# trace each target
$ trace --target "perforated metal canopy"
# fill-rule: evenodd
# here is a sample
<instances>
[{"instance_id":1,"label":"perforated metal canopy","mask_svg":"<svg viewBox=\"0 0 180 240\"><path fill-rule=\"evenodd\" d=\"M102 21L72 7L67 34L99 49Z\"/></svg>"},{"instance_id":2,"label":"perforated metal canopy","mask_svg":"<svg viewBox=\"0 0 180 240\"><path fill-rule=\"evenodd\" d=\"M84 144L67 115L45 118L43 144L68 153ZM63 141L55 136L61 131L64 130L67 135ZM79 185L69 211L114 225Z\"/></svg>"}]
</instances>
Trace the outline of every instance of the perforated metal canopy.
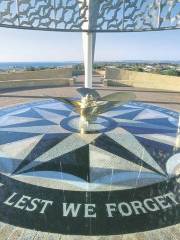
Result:
<instances>
[{"instance_id":1,"label":"perforated metal canopy","mask_svg":"<svg viewBox=\"0 0 180 240\"><path fill-rule=\"evenodd\" d=\"M133 32L154 31L163 30L180 29L180 0L0 0L0 27L4 27L24 29L54 31L79 32L84 32L83 37L85 72L85 87L92 88L92 64L94 60L95 43L96 37L96 32Z\"/></svg>"},{"instance_id":2,"label":"perforated metal canopy","mask_svg":"<svg viewBox=\"0 0 180 240\"><path fill-rule=\"evenodd\" d=\"M170 29L176 29L180 28L180 0L0 0L0 26L6 27L32 29L57 31L98 32L109 32L113 31L118 32L163 30Z\"/></svg>"}]
</instances>

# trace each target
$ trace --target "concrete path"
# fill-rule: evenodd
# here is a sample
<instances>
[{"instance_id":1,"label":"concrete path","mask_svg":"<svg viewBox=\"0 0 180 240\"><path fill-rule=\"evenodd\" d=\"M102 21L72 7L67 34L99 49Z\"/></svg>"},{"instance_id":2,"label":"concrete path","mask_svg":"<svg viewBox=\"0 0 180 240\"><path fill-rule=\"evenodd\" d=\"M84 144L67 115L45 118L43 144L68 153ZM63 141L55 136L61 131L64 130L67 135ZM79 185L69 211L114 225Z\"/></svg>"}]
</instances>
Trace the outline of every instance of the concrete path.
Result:
<instances>
[{"instance_id":1,"label":"concrete path","mask_svg":"<svg viewBox=\"0 0 180 240\"><path fill-rule=\"evenodd\" d=\"M83 87L83 81L84 77L82 76L78 78L78 79L76 84L72 87L68 87L36 88L31 88L10 90L0 90L0 107L3 107L31 101L34 101L38 99L55 97L59 96L64 97L77 97L78 95L76 91L76 87ZM95 89L97 89L102 96L118 91L125 92L133 91L136 95L136 101L147 102L145 103L150 103L175 110L180 111L180 92L163 91L150 89L146 89L127 87L104 87L101 82L100 77L94 77L94 81L93 85Z\"/></svg>"}]
</instances>

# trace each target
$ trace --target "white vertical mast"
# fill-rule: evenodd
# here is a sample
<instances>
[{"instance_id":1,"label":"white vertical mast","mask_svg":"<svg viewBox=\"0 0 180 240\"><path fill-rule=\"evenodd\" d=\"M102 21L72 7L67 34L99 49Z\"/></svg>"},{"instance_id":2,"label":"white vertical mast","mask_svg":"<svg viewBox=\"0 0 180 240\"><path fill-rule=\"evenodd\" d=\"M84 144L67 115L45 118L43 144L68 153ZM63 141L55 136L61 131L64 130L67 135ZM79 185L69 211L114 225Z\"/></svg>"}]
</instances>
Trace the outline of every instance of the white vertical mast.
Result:
<instances>
[{"instance_id":1,"label":"white vertical mast","mask_svg":"<svg viewBox=\"0 0 180 240\"><path fill-rule=\"evenodd\" d=\"M92 88L92 81L93 63L94 59L93 58L94 54L93 41L93 33L89 32L84 32L83 34L82 32L83 44L84 59L85 77L85 88Z\"/></svg>"},{"instance_id":2,"label":"white vertical mast","mask_svg":"<svg viewBox=\"0 0 180 240\"><path fill-rule=\"evenodd\" d=\"M85 76L85 88L92 88L92 80L93 66L95 49L96 35L96 33L94 32L90 32L89 29L91 29L93 24L96 23L97 16L98 6L96 1L88 0L87 1L88 9L86 13L86 18L87 20L88 21L83 24L83 29L87 30L87 32L83 32L82 34L83 44L84 60Z\"/></svg>"}]
</instances>

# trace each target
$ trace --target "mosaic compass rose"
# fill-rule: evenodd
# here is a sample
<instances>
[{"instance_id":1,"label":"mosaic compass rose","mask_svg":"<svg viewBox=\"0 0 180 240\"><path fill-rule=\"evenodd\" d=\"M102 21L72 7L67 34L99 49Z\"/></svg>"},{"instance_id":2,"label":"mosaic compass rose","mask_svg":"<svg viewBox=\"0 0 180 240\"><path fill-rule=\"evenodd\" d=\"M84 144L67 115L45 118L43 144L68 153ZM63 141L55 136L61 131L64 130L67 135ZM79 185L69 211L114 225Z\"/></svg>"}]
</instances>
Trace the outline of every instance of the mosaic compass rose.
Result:
<instances>
[{"instance_id":1,"label":"mosaic compass rose","mask_svg":"<svg viewBox=\"0 0 180 240\"><path fill-rule=\"evenodd\" d=\"M49 220L55 217L61 219L53 226L49 225L48 231L66 233L89 234L115 234L129 231L129 220L127 219L127 228L120 229L117 224L117 218L112 219L107 216L103 223L101 219L104 219L102 206L117 202L118 198L123 200L133 212L133 207L128 204L139 199L143 202L141 198L151 201L158 196L170 196L171 201L178 190L179 182L180 154L179 113L154 106L132 101L124 104L114 101L110 108L106 106L106 111L102 111L91 118L82 133L82 125L79 125L81 113L74 109L71 99L69 103L63 99L49 99L0 110L0 177L2 196L8 196L8 192L12 192L11 198L19 194L33 199L51 199L51 202L56 202L52 211L47 212L48 215L39 221L39 225L33 225L36 221L33 216L20 211L18 217L13 219L13 224L46 231L44 228ZM75 222L68 218L70 229L61 223L66 222L63 216L57 217L59 202L93 203L99 206L101 218L94 219L89 227L89 223L85 223L82 216ZM153 228L165 226L177 223L179 218L175 218L171 221L167 220L159 221L156 217L156 212L152 211L153 216L144 220L145 224L141 225L135 219L134 226L130 231L143 230ZM97 221L101 221L102 225L109 221L114 227L106 231L106 227L96 229ZM27 223L20 221L22 214L26 214ZM3 211L8 211L3 206L0 215L0 219L4 219ZM94 223L93 233L88 231L91 228ZM18 212L12 208L12 215ZM83 227L77 228L76 224Z\"/></svg>"},{"instance_id":2,"label":"mosaic compass rose","mask_svg":"<svg viewBox=\"0 0 180 240\"><path fill-rule=\"evenodd\" d=\"M46 186L46 181L51 187L74 190L86 190L93 191L123 189L135 188L167 180L171 175L175 175L175 169L179 163L179 160L173 162L174 166L173 170L169 160L178 155L179 149L175 149L177 135L178 121L178 113L166 111L155 107L138 103L131 103L124 105L118 104L106 112L101 114L91 125L91 134L82 134L78 131L79 115L73 111L72 107L61 101L53 100L49 100L12 108L7 111L1 116L0 125L1 144L0 147L1 172L12 177L22 181L29 182Z\"/></svg>"}]
</instances>

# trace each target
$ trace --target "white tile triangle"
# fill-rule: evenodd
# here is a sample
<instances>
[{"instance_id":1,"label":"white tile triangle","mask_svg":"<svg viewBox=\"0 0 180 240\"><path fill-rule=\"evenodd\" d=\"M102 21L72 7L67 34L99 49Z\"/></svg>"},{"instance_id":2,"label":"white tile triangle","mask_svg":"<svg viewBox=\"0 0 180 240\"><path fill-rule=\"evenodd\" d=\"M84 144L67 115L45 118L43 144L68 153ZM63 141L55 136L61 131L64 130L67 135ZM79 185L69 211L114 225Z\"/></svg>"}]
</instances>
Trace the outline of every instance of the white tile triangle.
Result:
<instances>
[{"instance_id":1,"label":"white tile triangle","mask_svg":"<svg viewBox=\"0 0 180 240\"><path fill-rule=\"evenodd\" d=\"M146 109L144 110L135 117L134 120L141 120L150 119L163 118L167 118L170 116L163 113L153 110L147 109Z\"/></svg>"},{"instance_id":2,"label":"white tile triangle","mask_svg":"<svg viewBox=\"0 0 180 240\"><path fill-rule=\"evenodd\" d=\"M107 112L102 114L104 116L108 116L106 117L110 116L113 117L120 116L124 114L135 112L139 109L129 109L127 110L122 110L116 111L115 110L113 111L114 110L110 111Z\"/></svg>"},{"instance_id":3,"label":"white tile triangle","mask_svg":"<svg viewBox=\"0 0 180 240\"><path fill-rule=\"evenodd\" d=\"M78 136L78 134L74 134L69 136L43 154L37 158L32 162L31 162L21 170L23 171L36 166L42 163L44 163L51 160L52 159L59 157L69 152L73 151L86 145L88 144L83 140L83 139Z\"/></svg>"},{"instance_id":4,"label":"white tile triangle","mask_svg":"<svg viewBox=\"0 0 180 240\"><path fill-rule=\"evenodd\" d=\"M121 145L129 151L131 152L138 157L143 161L155 169L159 172L163 174L164 174L164 171L162 169L151 156L146 150L137 140L133 135L124 129L120 128L115 129L115 130L105 134L116 142Z\"/></svg>"},{"instance_id":5,"label":"white tile triangle","mask_svg":"<svg viewBox=\"0 0 180 240\"><path fill-rule=\"evenodd\" d=\"M0 155L3 154L7 157L8 156L10 158L14 158L23 160L31 151L41 139L42 139L43 135L39 135L39 136L28 138L21 140L10 143L5 143L7 144L0 145Z\"/></svg>"},{"instance_id":6,"label":"white tile triangle","mask_svg":"<svg viewBox=\"0 0 180 240\"><path fill-rule=\"evenodd\" d=\"M160 134L136 134L136 136L146 139L150 140L155 141L166 144L173 146L175 146L176 142L176 137L166 135Z\"/></svg>"},{"instance_id":7,"label":"white tile triangle","mask_svg":"<svg viewBox=\"0 0 180 240\"><path fill-rule=\"evenodd\" d=\"M15 115L19 114L24 113L30 110L29 106L28 108L24 107L19 109L18 108L13 110L14 111L10 111L10 112L6 114L6 116Z\"/></svg>"},{"instance_id":8,"label":"white tile triangle","mask_svg":"<svg viewBox=\"0 0 180 240\"><path fill-rule=\"evenodd\" d=\"M38 121L38 119L36 118L25 117L9 116L4 116L0 118L0 127L8 126L17 124L21 124L31 122Z\"/></svg>"},{"instance_id":9,"label":"white tile triangle","mask_svg":"<svg viewBox=\"0 0 180 240\"><path fill-rule=\"evenodd\" d=\"M35 111L43 117L43 118L56 124L60 124L61 120L65 118L65 116L58 114L50 112L45 110L40 110L42 109L35 108Z\"/></svg>"},{"instance_id":10,"label":"white tile triangle","mask_svg":"<svg viewBox=\"0 0 180 240\"><path fill-rule=\"evenodd\" d=\"M67 105L62 102L60 102L56 101L56 102L45 104L43 104L35 107L38 107L36 108L47 109L62 110L70 110Z\"/></svg>"},{"instance_id":11,"label":"white tile triangle","mask_svg":"<svg viewBox=\"0 0 180 240\"><path fill-rule=\"evenodd\" d=\"M147 172L154 172L142 166L127 160L123 158L109 152L105 150L99 148L93 145L90 145L90 167L93 168L99 168L110 169L119 170L130 171L134 171L141 172L139 171Z\"/></svg>"},{"instance_id":12,"label":"white tile triangle","mask_svg":"<svg viewBox=\"0 0 180 240\"><path fill-rule=\"evenodd\" d=\"M9 127L4 128L0 128L0 132L7 132L5 131L14 132L31 133L48 134L55 133L53 134L60 133L69 133L69 131L63 128L59 125L55 125L51 124L53 125L38 126L24 127L15 127L7 128Z\"/></svg>"}]
</instances>

